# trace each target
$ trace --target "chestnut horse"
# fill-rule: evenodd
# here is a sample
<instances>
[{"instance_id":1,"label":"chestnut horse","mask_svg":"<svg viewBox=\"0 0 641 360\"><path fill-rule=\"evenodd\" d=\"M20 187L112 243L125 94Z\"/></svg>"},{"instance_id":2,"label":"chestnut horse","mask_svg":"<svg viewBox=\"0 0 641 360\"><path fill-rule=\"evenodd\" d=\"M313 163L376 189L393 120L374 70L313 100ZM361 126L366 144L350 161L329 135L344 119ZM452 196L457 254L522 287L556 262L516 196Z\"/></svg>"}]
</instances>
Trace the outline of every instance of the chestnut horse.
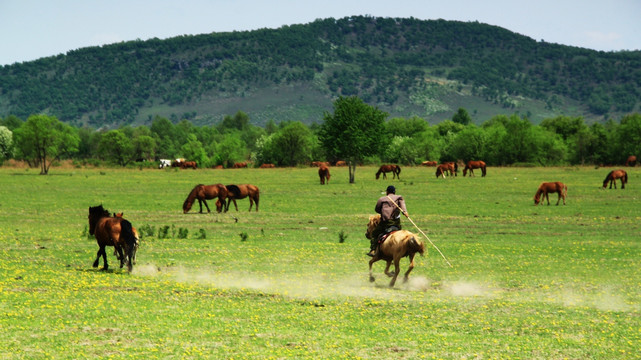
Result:
<instances>
[{"instance_id":1,"label":"chestnut horse","mask_svg":"<svg viewBox=\"0 0 641 360\"><path fill-rule=\"evenodd\" d=\"M633 155L632 155L628 157L625 163L625 166L627 166L631 167L636 166L637 157Z\"/></svg>"},{"instance_id":2,"label":"chestnut horse","mask_svg":"<svg viewBox=\"0 0 641 360\"><path fill-rule=\"evenodd\" d=\"M445 163L437 165L435 174L437 179L441 175L444 179L447 173L449 172L450 176L456 174L456 163L450 162L446 163Z\"/></svg>"},{"instance_id":3,"label":"chestnut horse","mask_svg":"<svg viewBox=\"0 0 641 360\"><path fill-rule=\"evenodd\" d=\"M608 174L605 179L603 183L603 188L604 190L607 186L608 181L610 183L610 187L608 188L612 189L612 185L614 184L614 188L616 189L616 180L619 179L621 180L621 188L625 190L625 185L628 181L628 177L627 173L623 170L619 169L620 170L614 170L609 173Z\"/></svg>"},{"instance_id":4,"label":"chestnut horse","mask_svg":"<svg viewBox=\"0 0 641 360\"><path fill-rule=\"evenodd\" d=\"M420 164L423 166L437 166L437 161L424 161Z\"/></svg>"},{"instance_id":5,"label":"chestnut horse","mask_svg":"<svg viewBox=\"0 0 641 360\"><path fill-rule=\"evenodd\" d=\"M486 177L486 165L484 161L468 161L463 171L463 176L466 176L467 171L469 170L470 172L470 177L474 176L473 169L478 169L479 167L482 171L482 177Z\"/></svg>"},{"instance_id":6,"label":"chestnut horse","mask_svg":"<svg viewBox=\"0 0 641 360\"><path fill-rule=\"evenodd\" d=\"M236 199L243 199L249 196L250 205L249 210L250 212L254 203L256 204L256 211L258 211L259 203L259 190L256 186L249 184L240 184L238 185L227 185L227 202L225 206L225 212L227 212L229 208L231 202L233 202L237 211L238 209ZM225 203L221 201L222 205Z\"/></svg>"},{"instance_id":7,"label":"chestnut horse","mask_svg":"<svg viewBox=\"0 0 641 360\"><path fill-rule=\"evenodd\" d=\"M409 257L410 262L408 270L404 275L404 282L407 282L410 273L414 267L414 257L416 253L424 254L426 250L422 241L418 239L417 235L405 230L400 230L390 233L382 244L380 244L377 252L369 262L369 281L374 283L375 279L372 274L372 264L380 260L385 260L387 263L384 273L392 279L389 286L393 287L400 272L400 260L404 257ZM380 214L370 216L365 236L370 240L372 232L376 227L380 221ZM392 273L388 272L393 261L396 270Z\"/></svg>"},{"instance_id":8,"label":"chestnut horse","mask_svg":"<svg viewBox=\"0 0 641 360\"><path fill-rule=\"evenodd\" d=\"M191 168L196 169L197 169L197 163L194 161L183 161L182 163L181 161L179 165L181 169Z\"/></svg>"},{"instance_id":9,"label":"chestnut horse","mask_svg":"<svg viewBox=\"0 0 641 360\"><path fill-rule=\"evenodd\" d=\"M186 199L183 204L183 212L186 213L190 210L195 200L197 199L199 203L200 209L199 213L202 213L202 204L204 203L206 207L208 212L210 212L210 210L206 201L206 200L211 199L218 197L223 203L228 194L228 190L225 186L221 184L207 185L199 184L194 187L191 191Z\"/></svg>"},{"instance_id":10,"label":"chestnut horse","mask_svg":"<svg viewBox=\"0 0 641 360\"><path fill-rule=\"evenodd\" d=\"M327 182L328 185L330 178L331 177L330 172L328 167L324 165L321 165L319 168L318 172L320 179L320 184L323 185Z\"/></svg>"},{"instance_id":11,"label":"chestnut horse","mask_svg":"<svg viewBox=\"0 0 641 360\"><path fill-rule=\"evenodd\" d=\"M135 257L139 242L137 236L134 232L131 223L121 217L111 217L109 212L101 205L94 207L89 207L89 213L88 217L89 223L89 233L95 236L99 247L96 259L93 264L93 267L98 267L100 256L102 256L104 265L103 270L108 270L108 265L105 247L110 246L114 247L120 261L120 267L122 268L126 259L128 271L132 270Z\"/></svg>"},{"instance_id":12,"label":"chestnut horse","mask_svg":"<svg viewBox=\"0 0 641 360\"><path fill-rule=\"evenodd\" d=\"M549 197L549 193L558 193L558 199L556 205L558 206L561 199L563 199L563 204L566 205L567 187L564 183L560 182L544 182L540 184L540 185L534 197L534 204L537 205L544 199L547 199L547 204L550 205Z\"/></svg>"},{"instance_id":13,"label":"chestnut horse","mask_svg":"<svg viewBox=\"0 0 641 360\"><path fill-rule=\"evenodd\" d=\"M399 177L397 178L400 179L400 174L401 170L400 166L393 164L389 165L383 165L381 166L376 174L376 179L379 179L381 172L383 175L383 179L386 179L386 173L391 172L393 173L393 178Z\"/></svg>"}]
</instances>

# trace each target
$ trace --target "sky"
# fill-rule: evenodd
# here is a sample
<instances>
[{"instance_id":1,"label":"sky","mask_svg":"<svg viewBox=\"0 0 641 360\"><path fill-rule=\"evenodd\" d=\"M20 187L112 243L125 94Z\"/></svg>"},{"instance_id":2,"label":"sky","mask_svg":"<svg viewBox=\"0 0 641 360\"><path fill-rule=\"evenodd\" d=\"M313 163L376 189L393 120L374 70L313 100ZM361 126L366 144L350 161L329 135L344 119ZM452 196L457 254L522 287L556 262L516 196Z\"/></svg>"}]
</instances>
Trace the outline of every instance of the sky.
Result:
<instances>
[{"instance_id":1,"label":"sky","mask_svg":"<svg viewBox=\"0 0 641 360\"><path fill-rule=\"evenodd\" d=\"M313 0L65 0L0 0L0 66L66 53L77 49L139 39L144 40L152 38L166 39L177 36L273 28L278 28L284 25L303 24L326 18L341 18L354 15L367 15L379 17L405 18L412 17L423 20L438 19L479 22L498 26L540 41L605 51L641 50L641 0L438 0Z\"/></svg>"}]
</instances>

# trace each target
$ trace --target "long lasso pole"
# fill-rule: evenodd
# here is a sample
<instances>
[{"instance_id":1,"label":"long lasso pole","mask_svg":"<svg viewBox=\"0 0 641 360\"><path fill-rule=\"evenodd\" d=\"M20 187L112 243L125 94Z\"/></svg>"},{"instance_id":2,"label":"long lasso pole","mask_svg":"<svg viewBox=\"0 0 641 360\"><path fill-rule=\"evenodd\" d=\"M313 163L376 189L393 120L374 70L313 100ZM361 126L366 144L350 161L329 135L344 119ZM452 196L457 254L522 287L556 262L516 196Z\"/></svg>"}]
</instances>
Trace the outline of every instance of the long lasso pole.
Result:
<instances>
[{"instance_id":1,"label":"long lasso pole","mask_svg":"<svg viewBox=\"0 0 641 360\"><path fill-rule=\"evenodd\" d=\"M387 195L387 197L407 218L416 228L430 243L439 253L451 268L453 268L453 266L452 265L440 250L429 238L414 222L407 214L407 213L403 211L393 199Z\"/></svg>"}]
</instances>

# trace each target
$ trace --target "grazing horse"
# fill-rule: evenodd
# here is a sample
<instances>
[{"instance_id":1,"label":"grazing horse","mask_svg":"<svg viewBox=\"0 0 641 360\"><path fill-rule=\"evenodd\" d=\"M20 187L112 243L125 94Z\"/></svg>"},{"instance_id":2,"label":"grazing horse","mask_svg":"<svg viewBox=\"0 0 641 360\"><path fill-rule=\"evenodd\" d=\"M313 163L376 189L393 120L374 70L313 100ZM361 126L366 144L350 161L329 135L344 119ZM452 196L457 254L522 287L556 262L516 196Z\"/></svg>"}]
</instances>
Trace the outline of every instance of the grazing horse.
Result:
<instances>
[{"instance_id":1,"label":"grazing horse","mask_svg":"<svg viewBox=\"0 0 641 360\"><path fill-rule=\"evenodd\" d=\"M473 169L478 169L479 167L482 171L482 177L486 177L486 165L484 161L468 161L463 171L463 176L466 176L467 171L469 170L470 172L470 177L474 176Z\"/></svg>"},{"instance_id":2,"label":"grazing horse","mask_svg":"<svg viewBox=\"0 0 641 360\"><path fill-rule=\"evenodd\" d=\"M400 230L390 233L382 244L380 244L378 250L374 256L369 262L369 278L370 282L376 281L372 274L372 264L380 260L384 260L387 262L385 270L385 274L393 279L388 286L393 287L400 272L400 267L399 265L401 258L408 256L410 261L409 267L407 271L404 275L404 282L407 282L409 274L414 269L414 257L416 253L424 254L426 250L423 242L418 239L417 235L405 230ZM380 221L380 214L370 216L367 227L366 238L371 239L372 232L376 227ZM396 270L392 273L388 272L393 261Z\"/></svg>"},{"instance_id":3,"label":"grazing horse","mask_svg":"<svg viewBox=\"0 0 641 360\"><path fill-rule=\"evenodd\" d=\"M321 165L319 168L318 172L320 179L320 184L323 185L327 182L328 185L331 176L330 173L329 169L327 166Z\"/></svg>"},{"instance_id":4,"label":"grazing horse","mask_svg":"<svg viewBox=\"0 0 641 360\"><path fill-rule=\"evenodd\" d=\"M423 166L429 166L429 167L433 166L437 166L437 161L424 161L420 164Z\"/></svg>"},{"instance_id":5,"label":"grazing horse","mask_svg":"<svg viewBox=\"0 0 641 360\"><path fill-rule=\"evenodd\" d=\"M270 163L264 163L259 166L259 168L263 169L268 168L275 168L275 165Z\"/></svg>"},{"instance_id":6,"label":"grazing horse","mask_svg":"<svg viewBox=\"0 0 641 360\"><path fill-rule=\"evenodd\" d=\"M393 164L389 165L383 165L381 166L376 174L376 179L379 179L381 172L383 175L383 179L386 179L386 173L391 172L393 173L393 178L399 177L397 178L400 179L400 174L401 170L400 166Z\"/></svg>"},{"instance_id":7,"label":"grazing horse","mask_svg":"<svg viewBox=\"0 0 641 360\"><path fill-rule=\"evenodd\" d=\"M621 188L625 190L625 185L628 181L628 177L627 173L623 170L619 169L620 170L614 170L609 173L608 174L603 182L603 188L604 190L607 186L608 181L610 183L610 187L608 188L612 189L612 185L614 184L614 188L616 189L616 180L619 179L621 180Z\"/></svg>"},{"instance_id":8,"label":"grazing horse","mask_svg":"<svg viewBox=\"0 0 641 360\"><path fill-rule=\"evenodd\" d=\"M625 166L629 166L632 167L636 166L637 157L633 155L632 155L628 157L625 163Z\"/></svg>"},{"instance_id":9,"label":"grazing horse","mask_svg":"<svg viewBox=\"0 0 641 360\"><path fill-rule=\"evenodd\" d=\"M101 205L94 207L89 207L89 233L95 236L99 247L96 259L93 264L93 267L98 267L100 256L102 256L104 265L103 270L108 270L108 265L105 248L107 246L112 246L114 247L120 261L120 267L122 268L126 259L128 271L132 270L139 242L138 236L134 231L130 222L121 217L111 217L109 212Z\"/></svg>"},{"instance_id":10,"label":"grazing horse","mask_svg":"<svg viewBox=\"0 0 641 360\"><path fill-rule=\"evenodd\" d=\"M549 193L558 193L558 199L556 205L558 206L561 199L563 199L563 204L566 205L567 187L564 183L560 182L544 182L540 184L540 185L534 197L534 204L537 205L544 199L547 199L547 204L550 205L549 197Z\"/></svg>"},{"instance_id":11,"label":"grazing horse","mask_svg":"<svg viewBox=\"0 0 641 360\"><path fill-rule=\"evenodd\" d=\"M195 200L197 199L199 203L200 209L199 213L202 213L202 204L204 203L206 207L208 212L211 212L206 201L217 197L223 203L228 194L228 190L225 186L221 184L207 185L199 184L194 187L191 191L186 199L183 204L183 212L186 213L190 210Z\"/></svg>"},{"instance_id":12,"label":"grazing horse","mask_svg":"<svg viewBox=\"0 0 641 360\"><path fill-rule=\"evenodd\" d=\"M439 164L436 169L436 170L435 174L437 179L441 175L444 179L447 173L449 172L450 176L451 176L456 173L456 163L450 162L447 163Z\"/></svg>"},{"instance_id":13,"label":"grazing horse","mask_svg":"<svg viewBox=\"0 0 641 360\"><path fill-rule=\"evenodd\" d=\"M197 163L194 161L182 161L184 162L180 162L180 168L183 169L190 168L197 169Z\"/></svg>"},{"instance_id":14,"label":"grazing horse","mask_svg":"<svg viewBox=\"0 0 641 360\"><path fill-rule=\"evenodd\" d=\"M256 211L258 211L259 203L259 195L260 195L258 187L250 184L240 184L238 185L227 185L226 187L228 191L227 194L227 202L225 206L225 212L227 212L229 208L231 202L233 202L237 211L238 209L236 199L243 199L249 196L250 205L249 210L250 212L255 201L256 207Z\"/></svg>"},{"instance_id":15,"label":"grazing horse","mask_svg":"<svg viewBox=\"0 0 641 360\"><path fill-rule=\"evenodd\" d=\"M237 168L247 168L247 162L241 162L237 163L234 163L232 167L232 168L236 169Z\"/></svg>"}]
</instances>

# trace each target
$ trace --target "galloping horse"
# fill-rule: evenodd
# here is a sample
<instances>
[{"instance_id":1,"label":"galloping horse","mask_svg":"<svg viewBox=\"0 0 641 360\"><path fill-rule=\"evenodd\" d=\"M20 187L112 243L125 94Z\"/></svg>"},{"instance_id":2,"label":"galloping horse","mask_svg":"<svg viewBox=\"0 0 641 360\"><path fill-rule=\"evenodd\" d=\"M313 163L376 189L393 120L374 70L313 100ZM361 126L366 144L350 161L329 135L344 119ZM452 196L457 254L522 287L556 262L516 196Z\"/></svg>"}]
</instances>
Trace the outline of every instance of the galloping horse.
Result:
<instances>
[{"instance_id":1,"label":"galloping horse","mask_svg":"<svg viewBox=\"0 0 641 360\"><path fill-rule=\"evenodd\" d=\"M93 267L98 267L100 257L102 254L104 266L103 269L108 271L108 265L105 248L107 246L114 246L116 252L120 261L120 268L124 267L123 266L126 259L128 271L132 270L138 246L138 237L134 231L130 222L120 217L110 217L110 212L104 209L102 205L94 207L89 207L89 233L95 236L99 247L96 259L93 264Z\"/></svg>"},{"instance_id":2,"label":"galloping horse","mask_svg":"<svg viewBox=\"0 0 641 360\"><path fill-rule=\"evenodd\" d=\"M478 169L479 167L482 171L482 177L486 177L486 165L484 161L468 161L463 171L463 175L464 177L469 169L470 173L470 177L474 176L473 169Z\"/></svg>"},{"instance_id":3,"label":"galloping horse","mask_svg":"<svg viewBox=\"0 0 641 360\"><path fill-rule=\"evenodd\" d=\"M625 163L625 166L629 166L632 167L636 166L637 157L633 155L632 155L628 157Z\"/></svg>"},{"instance_id":4,"label":"galloping horse","mask_svg":"<svg viewBox=\"0 0 641 360\"><path fill-rule=\"evenodd\" d=\"M329 168L324 165L321 165L319 168L318 172L320 179L320 184L323 185L324 185L327 180L327 184L328 184L331 176L330 173Z\"/></svg>"},{"instance_id":5,"label":"galloping horse","mask_svg":"<svg viewBox=\"0 0 641 360\"><path fill-rule=\"evenodd\" d=\"M608 174L605 179L603 183L603 189L607 188L607 183L610 182L610 187L608 188L612 189L612 185L614 184L614 188L616 189L616 180L619 179L621 180L621 188L625 190L625 185L628 181L628 177L627 173L623 170L619 169L620 170L614 170L609 173Z\"/></svg>"},{"instance_id":6,"label":"galloping horse","mask_svg":"<svg viewBox=\"0 0 641 360\"><path fill-rule=\"evenodd\" d=\"M183 212L186 213L191 209L192 205L197 198L200 208L200 213L202 213L202 203L204 203L206 207L208 212L211 212L206 201L217 197L223 203L228 194L227 188L223 184L207 185L199 184L194 187L191 191L186 199L183 204Z\"/></svg>"},{"instance_id":7,"label":"galloping horse","mask_svg":"<svg viewBox=\"0 0 641 360\"><path fill-rule=\"evenodd\" d=\"M436 170L435 174L437 179L441 175L444 179L448 171L450 175L451 176L456 173L456 164L451 162L447 163L439 164L436 169Z\"/></svg>"},{"instance_id":8,"label":"galloping horse","mask_svg":"<svg viewBox=\"0 0 641 360\"><path fill-rule=\"evenodd\" d=\"M250 212L255 201L256 207L256 211L258 211L259 201L259 190L256 186L249 184L241 184L239 185L227 185L226 187L228 191L227 194L227 202L225 206L225 212L227 212L229 208L231 202L233 202L237 211L239 210L236 203L236 199L243 199L249 196L250 205L249 210Z\"/></svg>"},{"instance_id":9,"label":"galloping horse","mask_svg":"<svg viewBox=\"0 0 641 360\"><path fill-rule=\"evenodd\" d=\"M372 274L372 264L380 260L385 260L387 263L384 273L392 279L389 286L393 287L400 272L400 267L399 265L401 258L408 256L410 261L409 267L407 271L404 275L404 282L407 282L410 273L414 267L414 257L416 253L424 254L426 250L423 242L419 240L415 234L405 230L398 230L389 234L384 242L380 244L378 250L374 256L369 262L369 278L370 282L376 281ZM380 221L380 214L371 215L367 226L366 237L371 240L371 234ZM388 271L393 260L395 268L394 274Z\"/></svg>"},{"instance_id":10,"label":"galloping horse","mask_svg":"<svg viewBox=\"0 0 641 360\"><path fill-rule=\"evenodd\" d=\"M567 187L564 183L560 182L544 182L540 184L540 185L534 197L534 204L537 205L544 199L547 199L547 204L550 205L549 197L549 193L558 193L558 199L556 205L558 206L561 199L563 199L563 204L566 205Z\"/></svg>"},{"instance_id":11,"label":"galloping horse","mask_svg":"<svg viewBox=\"0 0 641 360\"><path fill-rule=\"evenodd\" d=\"M393 173L393 178L399 177L397 178L400 179L400 174L401 170L400 166L393 164L389 165L383 165L381 166L376 174L376 179L379 179L381 172L383 175L383 179L386 179L386 173L391 172Z\"/></svg>"}]
</instances>

